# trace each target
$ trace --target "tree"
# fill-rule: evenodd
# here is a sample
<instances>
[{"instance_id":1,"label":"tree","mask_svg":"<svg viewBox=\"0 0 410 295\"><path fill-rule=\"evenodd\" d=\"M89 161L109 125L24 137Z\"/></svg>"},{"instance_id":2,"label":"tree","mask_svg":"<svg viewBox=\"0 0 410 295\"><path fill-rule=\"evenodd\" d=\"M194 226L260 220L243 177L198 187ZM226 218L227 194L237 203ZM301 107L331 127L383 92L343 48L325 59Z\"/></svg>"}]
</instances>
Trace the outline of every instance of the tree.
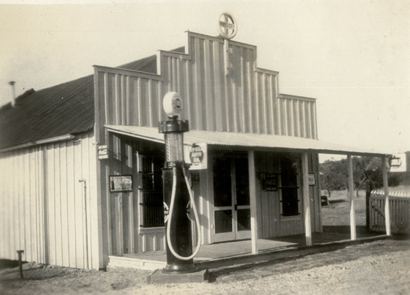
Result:
<instances>
[{"instance_id":1,"label":"tree","mask_svg":"<svg viewBox=\"0 0 410 295\"><path fill-rule=\"evenodd\" d=\"M353 179L357 196L359 190L365 188L369 183L372 188L378 188L383 186L382 177L382 168L381 170L382 163L380 158L376 157L352 157L353 167ZM320 176L321 186L328 191L330 197L331 190L341 190L347 188L348 175L347 174L347 159L342 159L337 161L332 161L328 160L320 164L319 171L320 169Z\"/></svg>"},{"instance_id":2,"label":"tree","mask_svg":"<svg viewBox=\"0 0 410 295\"><path fill-rule=\"evenodd\" d=\"M383 185L382 176L382 162L380 158L376 157L353 157L354 173L354 181L356 192L356 196L358 197L359 190L365 188L365 186L369 186L371 188L369 189L378 188Z\"/></svg>"},{"instance_id":3,"label":"tree","mask_svg":"<svg viewBox=\"0 0 410 295\"><path fill-rule=\"evenodd\" d=\"M328 160L321 164L319 169L320 175L321 187L327 190L330 199L331 196L331 191L336 190L341 190L346 188L347 171L344 169L346 166L345 161L347 160L333 161Z\"/></svg>"}]
</instances>

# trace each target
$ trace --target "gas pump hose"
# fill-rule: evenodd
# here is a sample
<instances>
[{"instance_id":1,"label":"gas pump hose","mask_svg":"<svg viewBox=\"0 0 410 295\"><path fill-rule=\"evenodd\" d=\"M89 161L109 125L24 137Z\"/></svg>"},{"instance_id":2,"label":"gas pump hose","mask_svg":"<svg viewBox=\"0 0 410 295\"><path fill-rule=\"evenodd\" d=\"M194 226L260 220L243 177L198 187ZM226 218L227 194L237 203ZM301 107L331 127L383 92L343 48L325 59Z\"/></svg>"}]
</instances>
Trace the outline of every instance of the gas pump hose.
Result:
<instances>
[{"instance_id":1,"label":"gas pump hose","mask_svg":"<svg viewBox=\"0 0 410 295\"><path fill-rule=\"evenodd\" d=\"M196 226L197 244L195 249L191 255L186 257L178 254L174 249L171 241L171 237L170 232L174 206L176 194L177 174L176 167L173 167L173 181L172 186L170 206L168 218L168 222L166 235L167 239L167 244L172 254L177 258L181 260L189 260L196 256L199 251L201 243L200 236L200 226L198 213L196 207L194 198L186 172L185 166L182 168L185 181L189 193L190 201L191 205L193 209L195 222Z\"/></svg>"}]
</instances>

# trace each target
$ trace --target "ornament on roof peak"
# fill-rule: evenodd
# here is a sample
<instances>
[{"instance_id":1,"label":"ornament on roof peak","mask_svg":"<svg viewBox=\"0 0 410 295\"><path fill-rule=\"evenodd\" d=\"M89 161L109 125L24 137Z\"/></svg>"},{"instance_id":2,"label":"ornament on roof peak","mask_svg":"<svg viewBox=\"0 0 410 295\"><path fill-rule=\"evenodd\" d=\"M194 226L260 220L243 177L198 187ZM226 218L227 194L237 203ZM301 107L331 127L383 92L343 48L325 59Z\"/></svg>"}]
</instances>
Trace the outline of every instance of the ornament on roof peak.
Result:
<instances>
[{"instance_id":1,"label":"ornament on roof peak","mask_svg":"<svg viewBox=\"0 0 410 295\"><path fill-rule=\"evenodd\" d=\"M237 27L236 22L234 18L231 14L227 13L222 13L219 18L219 26L220 36L225 39L232 39L237 33Z\"/></svg>"}]
</instances>

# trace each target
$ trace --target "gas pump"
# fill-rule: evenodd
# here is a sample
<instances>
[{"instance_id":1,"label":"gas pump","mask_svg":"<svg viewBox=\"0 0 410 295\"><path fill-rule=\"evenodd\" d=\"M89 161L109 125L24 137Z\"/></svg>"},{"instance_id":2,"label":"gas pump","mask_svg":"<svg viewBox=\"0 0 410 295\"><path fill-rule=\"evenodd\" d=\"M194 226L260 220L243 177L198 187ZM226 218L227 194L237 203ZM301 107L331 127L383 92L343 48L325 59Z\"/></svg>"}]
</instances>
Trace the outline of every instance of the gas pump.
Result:
<instances>
[{"instance_id":1,"label":"gas pump","mask_svg":"<svg viewBox=\"0 0 410 295\"><path fill-rule=\"evenodd\" d=\"M180 119L183 108L183 101L177 92L169 92L165 94L163 101L163 108L168 117L167 120L160 122L160 132L164 133L166 158L165 165L163 169L163 184L164 191L163 196L165 209L168 209L168 215L165 215L166 243L166 248L167 264L164 271L179 271L186 272L193 271L193 257L198 253L201 243L199 234L200 228L199 219L192 190L190 184L187 171L188 167L184 161L183 137L183 133L189 131L188 121ZM191 221L188 216L191 207L194 214L197 238L197 243L194 252L192 248L192 240Z\"/></svg>"}]
</instances>

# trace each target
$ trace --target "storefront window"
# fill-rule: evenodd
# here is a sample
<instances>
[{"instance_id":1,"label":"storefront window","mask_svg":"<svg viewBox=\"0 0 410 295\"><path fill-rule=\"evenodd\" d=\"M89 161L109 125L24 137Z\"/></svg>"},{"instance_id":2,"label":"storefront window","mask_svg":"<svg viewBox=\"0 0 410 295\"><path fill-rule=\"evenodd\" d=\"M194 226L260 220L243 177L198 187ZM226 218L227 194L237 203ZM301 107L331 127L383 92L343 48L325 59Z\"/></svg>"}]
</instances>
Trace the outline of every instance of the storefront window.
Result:
<instances>
[{"instance_id":1,"label":"storefront window","mask_svg":"<svg viewBox=\"0 0 410 295\"><path fill-rule=\"evenodd\" d=\"M280 159L281 167L281 208L282 216L292 216L299 215L299 208L298 185L298 166L297 157L285 156Z\"/></svg>"},{"instance_id":2,"label":"storefront window","mask_svg":"<svg viewBox=\"0 0 410 295\"><path fill-rule=\"evenodd\" d=\"M142 185L141 190L142 194L141 204L142 210L141 227L153 227L164 226L163 201L163 189L162 174L163 160L161 157L147 156L141 156L142 171L140 171L142 178Z\"/></svg>"}]
</instances>

